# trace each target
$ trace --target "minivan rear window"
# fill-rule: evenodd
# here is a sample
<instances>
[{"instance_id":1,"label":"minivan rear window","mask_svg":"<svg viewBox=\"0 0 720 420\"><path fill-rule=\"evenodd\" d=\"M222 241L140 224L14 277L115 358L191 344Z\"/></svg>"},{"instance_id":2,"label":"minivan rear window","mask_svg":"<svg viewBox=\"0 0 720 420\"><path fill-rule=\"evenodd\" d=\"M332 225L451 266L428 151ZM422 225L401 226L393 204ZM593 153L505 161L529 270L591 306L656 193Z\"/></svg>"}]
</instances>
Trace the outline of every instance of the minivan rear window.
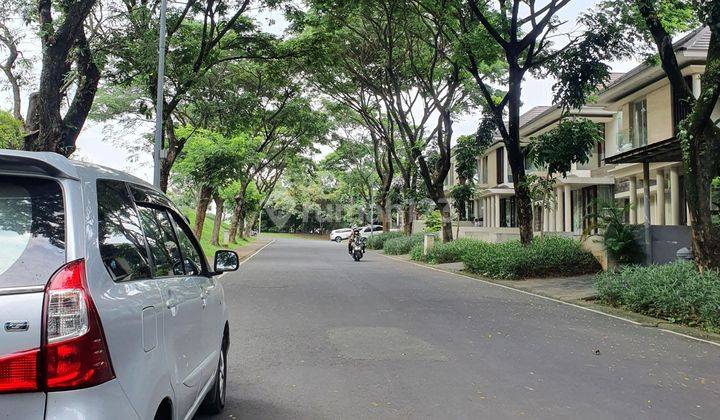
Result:
<instances>
[{"instance_id":1,"label":"minivan rear window","mask_svg":"<svg viewBox=\"0 0 720 420\"><path fill-rule=\"evenodd\" d=\"M62 190L58 182L48 179L12 176L0 176L0 245L0 288L6 288L43 285L47 283L52 274L65 263L65 216Z\"/></svg>"}]
</instances>

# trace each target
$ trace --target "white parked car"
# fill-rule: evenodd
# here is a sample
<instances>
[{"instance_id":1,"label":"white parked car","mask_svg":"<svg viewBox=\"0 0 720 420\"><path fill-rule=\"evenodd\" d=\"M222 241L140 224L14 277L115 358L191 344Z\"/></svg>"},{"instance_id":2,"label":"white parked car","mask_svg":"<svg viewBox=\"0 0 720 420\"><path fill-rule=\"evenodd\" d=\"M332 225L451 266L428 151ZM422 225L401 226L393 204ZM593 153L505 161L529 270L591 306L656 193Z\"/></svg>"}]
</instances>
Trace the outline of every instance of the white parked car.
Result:
<instances>
[{"instance_id":1,"label":"white parked car","mask_svg":"<svg viewBox=\"0 0 720 420\"><path fill-rule=\"evenodd\" d=\"M226 393L226 358L230 339L226 300L217 274L238 269L238 255L231 251L216 251L214 266L210 266L195 236L176 206L160 191L138 179L121 172L69 160L57 154L0 150L0 344L0 419L45 420L51 419L160 420L189 419L198 409L217 414L224 408Z\"/></svg>"},{"instance_id":2,"label":"white parked car","mask_svg":"<svg viewBox=\"0 0 720 420\"><path fill-rule=\"evenodd\" d=\"M333 241L340 243L343 239L344 240L349 238L352 232L352 228L341 228L343 229L339 229L333 230L330 234L330 240Z\"/></svg>"},{"instance_id":3,"label":"white parked car","mask_svg":"<svg viewBox=\"0 0 720 420\"><path fill-rule=\"evenodd\" d=\"M370 226L366 226L362 228L361 227L360 235L365 238L369 238L371 235L377 235L383 233L383 229L382 225L372 225L372 227Z\"/></svg>"}]
</instances>

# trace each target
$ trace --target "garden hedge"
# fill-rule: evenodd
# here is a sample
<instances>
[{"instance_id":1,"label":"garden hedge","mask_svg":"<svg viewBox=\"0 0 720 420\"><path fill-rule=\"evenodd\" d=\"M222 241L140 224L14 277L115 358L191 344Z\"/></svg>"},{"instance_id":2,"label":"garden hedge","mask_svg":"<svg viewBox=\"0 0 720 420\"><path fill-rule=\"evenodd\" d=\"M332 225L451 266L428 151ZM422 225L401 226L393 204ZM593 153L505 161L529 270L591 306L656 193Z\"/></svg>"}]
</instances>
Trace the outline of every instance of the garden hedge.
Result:
<instances>
[{"instance_id":1,"label":"garden hedge","mask_svg":"<svg viewBox=\"0 0 720 420\"><path fill-rule=\"evenodd\" d=\"M618 270L601 273L596 276L596 285L600 300L612 305L626 308L646 315L692 326L699 326L714 332L720 332L720 273L710 270L700 273L692 262L683 261L664 265L640 266L627 266Z\"/></svg>"},{"instance_id":2,"label":"garden hedge","mask_svg":"<svg viewBox=\"0 0 720 420\"><path fill-rule=\"evenodd\" d=\"M511 241L493 244L479 241L472 242L462 254L461 260L469 272L487 277L501 279L533 278L559 276L577 275L597 272L601 268L592 254L582 248L579 242L572 239L555 236L542 237L534 238L530 245L524 246L518 241Z\"/></svg>"}]
</instances>

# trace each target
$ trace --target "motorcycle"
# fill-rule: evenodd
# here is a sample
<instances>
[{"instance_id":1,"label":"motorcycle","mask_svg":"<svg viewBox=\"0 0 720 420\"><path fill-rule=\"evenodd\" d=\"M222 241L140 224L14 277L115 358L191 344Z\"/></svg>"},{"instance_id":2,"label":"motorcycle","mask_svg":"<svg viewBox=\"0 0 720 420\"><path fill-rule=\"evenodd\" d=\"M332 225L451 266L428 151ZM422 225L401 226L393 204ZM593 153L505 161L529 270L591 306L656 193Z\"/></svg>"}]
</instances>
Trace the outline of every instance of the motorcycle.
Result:
<instances>
[{"instance_id":1,"label":"motorcycle","mask_svg":"<svg viewBox=\"0 0 720 420\"><path fill-rule=\"evenodd\" d=\"M359 261L364 256L365 248L365 238L361 237L362 236L357 235L353 240L351 247L351 255L355 261Z\"/></svg>"}]
</instances>

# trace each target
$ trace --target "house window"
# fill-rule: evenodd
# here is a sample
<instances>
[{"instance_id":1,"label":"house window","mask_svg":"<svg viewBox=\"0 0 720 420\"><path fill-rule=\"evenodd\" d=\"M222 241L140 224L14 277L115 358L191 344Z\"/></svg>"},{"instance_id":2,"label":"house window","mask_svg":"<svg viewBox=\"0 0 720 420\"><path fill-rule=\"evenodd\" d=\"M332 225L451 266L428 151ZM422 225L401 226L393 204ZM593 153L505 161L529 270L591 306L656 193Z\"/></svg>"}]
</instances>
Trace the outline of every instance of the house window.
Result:
<instances>
[{"instance_id":1,"label":"house window","mask_svg":"<svg viewBox=\"0 0 720 420\"><path fill-rule=\"evenodd\" d=\"M505 165L504 148L500 148L496 149L496 180L497 184L503 184L505 177Z\"/></svg>"},{"instance_id":2,"label":"house window","mask_svg":"<svg viewBox=\"0 0 720 420\"><path fill-rule=\"evenodd\" d=\"M633 147L638 147L647 145L648 134L647 131L647 103L645 99L631 103L631 128L632 143Z\"/></svg>"},{"instance_id":3,"label":"house window","mask_svg":"<svg viewBox=\"0 0 720 420\"><path fill-rule=\"evenodd\" d=\"M690 106L687 102L682 100L676 95L674 90L671 89L672 95L673 128L674 135L677 135L678 131L678 125L690 114L691 110ZM692 91L693 80L691 75L684 77L685 82L691 91Z\"/></svg>"}]
</instances>

